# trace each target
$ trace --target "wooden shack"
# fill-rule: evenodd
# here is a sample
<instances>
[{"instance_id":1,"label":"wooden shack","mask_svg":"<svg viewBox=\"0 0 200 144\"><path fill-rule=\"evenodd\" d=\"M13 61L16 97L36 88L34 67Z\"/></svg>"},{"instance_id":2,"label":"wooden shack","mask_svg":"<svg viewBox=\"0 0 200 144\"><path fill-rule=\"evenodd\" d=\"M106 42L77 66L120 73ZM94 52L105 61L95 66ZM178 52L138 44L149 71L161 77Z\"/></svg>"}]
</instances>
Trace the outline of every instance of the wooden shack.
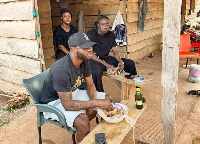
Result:
<instances>
[{"instance_id":1,"label":"wooden shack","mask_svg":"<svg viewBox=\"0 0 200 144\"><path fill-rule=\"evenodd\" d=\"M56 0L0 0L0 69L1 73L0 78L0 90L6 92L25 92L25 90L21 84L21 79L30 77L41 72L46 68L49 68L55 61L55 55L53 43L53 31L55 27L61 23L60 16L60 10L63 5L67 5L67 8L73 13L72 25L78 26L78 18L80 10L84 13L85 32L94 28L94 24L100 15L105 15L110 18L111 26L118 10L122 13L127 29L127 38L128 46L119 48L121 56L135 60L141 58L159 48L162 41L163 10L163 0L148 0L149 9L147 15L146 14L145 28L142 32L137 29L138 22L139 6L138 0L67 0L59 0L57 3Z\"/></svg>"},{"instance_id":2,"label":"wooden shack","mask_svg":"<svg viewBox=\"0 0 200 144\"><path fill-rule=\"evenodd\" d=\"M148 7L149 7L145 22L145 27L144 31L139 31L137 27L138 23L138 17L140 8L139 5L140 0L0 0L0 91L21 93L25 92L25 90L21 83L22 78L28 78L40 73L47 68L49 68L55 61L55 55L53 43L53 31L55 27L61 23L59 13L62 6L66 5L73 15L72 21L72 25L78 26L78 20L79 12L83 10L86 32L94 27L94 23L100 15L106 15L111 19L111 27L117 11L121 12L127 28L127 38L128 46L118 48L122 57L124 57L135 60L139 59L160 48L162 41L164 10L164 0L148 0ZM182 0L182 18L185 19L191 14L196 14L200 9L200 0L194 0L190 4L191 0ZM158 143L158 141L154 141L154 143Z\"/></svg>"}]
</instances>

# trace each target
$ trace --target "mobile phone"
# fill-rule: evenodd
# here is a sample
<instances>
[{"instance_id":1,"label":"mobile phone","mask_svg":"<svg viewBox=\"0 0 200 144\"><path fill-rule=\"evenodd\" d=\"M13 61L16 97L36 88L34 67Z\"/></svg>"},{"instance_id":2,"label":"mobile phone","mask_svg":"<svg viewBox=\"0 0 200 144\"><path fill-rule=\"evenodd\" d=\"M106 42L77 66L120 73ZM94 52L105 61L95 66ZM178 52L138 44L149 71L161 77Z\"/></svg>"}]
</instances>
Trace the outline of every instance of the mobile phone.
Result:
<instances>
[{"instance_id":1,"label":"mobile phone","mask_svg":"<svg viewBox=\"0 0 200 144\"><path fill-rule=\"evenodd\" d=\"M106 141L105 134L103 133L98 133L96 134L95 135L95 144L107 144Z\"/></svg>"}]
</instances>

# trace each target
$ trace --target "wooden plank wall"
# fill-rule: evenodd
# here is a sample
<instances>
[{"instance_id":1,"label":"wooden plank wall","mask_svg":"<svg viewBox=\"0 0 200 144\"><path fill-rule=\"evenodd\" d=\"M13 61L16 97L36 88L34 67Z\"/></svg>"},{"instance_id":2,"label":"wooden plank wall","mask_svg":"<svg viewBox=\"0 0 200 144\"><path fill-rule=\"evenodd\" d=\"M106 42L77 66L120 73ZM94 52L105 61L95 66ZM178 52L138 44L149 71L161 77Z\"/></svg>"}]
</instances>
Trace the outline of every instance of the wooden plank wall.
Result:
<instances>
[{"instance_id":1,"label":"wooden plank wall","mask_svg":"<svg viewBox=\"0 0 200 144\"><path fill-rule=\"evenodd\" d=\"M99 0L95 1L91 0L83 1L85 0L69 0L71 1L60 0L60 2L59 4L54 1L56 0L51 0L52 14L52 21L53 29L57 26L63 22L60 19L60 4L61 3L64 2L68 3L67 4L67 8L72 12L72 16L73 15L71 24L77 27L78 25L78 17L80 10L82 10L84 15L84 20L86 31L84 32L88 32L87 31L94 28L94 24L97 20L100 14L101 15L106 15L110 18L111 22L111 24L113 23L115 16L118 10L119 10L124 13L125 9L125 6L123 1L115 0L116 1L112 0L104 1L103 2Z\"/></svg>"},{"instance_id":2,"label":"wooden plank wall","mask_svg":"<svg viewBox=\"0 0 200 144\"><path fill-rule=\"evenodd\" d=\"M52 28L51 11L50 0L38 0L37 2L38 6L39 18L40 27L41 35L42 45L44 56L45 64L46 68L49 68L55 61L55 55L53 43L53 33Z\"/></svg>"},{"instance_id":3,"label":"wooden plank wall","mask_svg":"<svg viewBox=\"0 0 200 144\"><path fill-rule=\"evenodd\" d=\"M192 18L193 17L196 17L197 12L200 10L200 0L195 0L195 8L194 12L191 13ZM186 0L186 11L185 18L188 19L190 18L187 18L191 15L189 15L190 5L190 0Z\"/></svg>"},{"instance_id":4,"label":"wooden plank wall","mask_svg":"<svg viewBox=\"0 0 200 144\"><path fill-rule=\"evenodd\" d=\"M159 48L162 41L163 20L164 12L163 14L164 6L164 0L147 0L148 4L148 11L146 15L146 17L144 31L137 30L139 9L138 0L128 0L127 5L128 10L127 13L127 38L128 44L127 51L131 53L127 55L127 59L128 58L135 60L139 59Z\"/></svg>"},{"instance_id":5,"label":"wooden plank wall","mask_svg":"<svg viewBox=\"0 0 200 144\"><path fill-rule=\"evenodd\" d=\"M120 47L118 48L120 52L122 57L130 58L134 60L139 59L159 48L162 41L163 12L164 6L163 7L164 0L148 0L149 10L146 17L145 26L145 31L141 32L137 30L138 21L139 7L138 0L127 0L129 1L124 0L120 1L121 0L95 0L97 1L89 0L69 0L71 1L66 1L67 5L68 9L71 11L73 16L71 25L78 26L78 16L81 9L84 15L84 20L86 32L89 30L94 28L94 22L98 19L99 15L107 15L110 19L110 28L114 20L116 14L118 10L123 14L123 18L126 22L127 30L127 36L128 44L127 48L125 47ZM53 29L58 25L62 23L60 19L60 4L65 1L66 0L60 0L61 3L56 3L55 0L51 0L52 14L52 23ZM125 11L127 6L127 12ZM129 52L129 54L126 53Z\"/></svg>"},{"instance_id":6,"label":"wooden plank wall","mask_svg":"<svg viewBox=\"0 0 200 144\"><path fill-rule=\"evenodd\" d=\"M35 6L34 0L1 0L0 3L0 90L6 92L26 93L26 89L22 86L21 81L24 78L29 78L42 71L42 62L41 57L42 53L40 53L39 49L38 40L36 37L36 18L33 17L33 10Z\"/></svg>"}]
</instances>

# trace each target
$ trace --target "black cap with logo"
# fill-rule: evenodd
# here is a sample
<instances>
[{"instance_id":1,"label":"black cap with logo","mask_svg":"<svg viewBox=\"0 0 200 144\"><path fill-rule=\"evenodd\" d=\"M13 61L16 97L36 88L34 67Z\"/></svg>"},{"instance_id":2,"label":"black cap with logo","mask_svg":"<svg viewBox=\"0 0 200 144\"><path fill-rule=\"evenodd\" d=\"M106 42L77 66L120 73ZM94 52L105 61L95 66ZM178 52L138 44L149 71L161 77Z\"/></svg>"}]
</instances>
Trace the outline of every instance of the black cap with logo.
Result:
<instances>
[{"instance_id":1,"label":"black cap with logo","mask_svg":"<svg viewBox=\"0 0 200 144\"><path fill-rule=\"evenodd\" d=\"M70 36L68 41L69 47L78 47L76 46L83 48L89 48L98 43L92 42L91 42L86 34L81 32L76 32L78 33L74 33L74 34Z\"/></svg>"}]
</instances>

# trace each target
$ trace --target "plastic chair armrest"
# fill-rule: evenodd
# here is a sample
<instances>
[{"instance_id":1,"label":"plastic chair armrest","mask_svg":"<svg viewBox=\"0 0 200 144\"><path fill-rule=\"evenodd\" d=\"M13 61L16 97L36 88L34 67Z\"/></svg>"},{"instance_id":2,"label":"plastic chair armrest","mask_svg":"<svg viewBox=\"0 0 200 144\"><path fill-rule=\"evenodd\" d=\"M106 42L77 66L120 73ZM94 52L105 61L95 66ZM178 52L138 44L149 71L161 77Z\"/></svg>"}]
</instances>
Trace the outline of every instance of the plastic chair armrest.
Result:
<instances>
[{"instance_id":1,"label":"plastic chair armrest","mask_svg":"<svg viewBox=\"0 0 200 144\"><path fill-rule=\"evenodd\" d=\"M56 114L59 120L59 122L61 126L62 127L66 126L66 121L63 113L57 108L50 105L44 104L34 104L37 108L38 113L43 112L50 112Z\"/></svg>"}]
</instances>

